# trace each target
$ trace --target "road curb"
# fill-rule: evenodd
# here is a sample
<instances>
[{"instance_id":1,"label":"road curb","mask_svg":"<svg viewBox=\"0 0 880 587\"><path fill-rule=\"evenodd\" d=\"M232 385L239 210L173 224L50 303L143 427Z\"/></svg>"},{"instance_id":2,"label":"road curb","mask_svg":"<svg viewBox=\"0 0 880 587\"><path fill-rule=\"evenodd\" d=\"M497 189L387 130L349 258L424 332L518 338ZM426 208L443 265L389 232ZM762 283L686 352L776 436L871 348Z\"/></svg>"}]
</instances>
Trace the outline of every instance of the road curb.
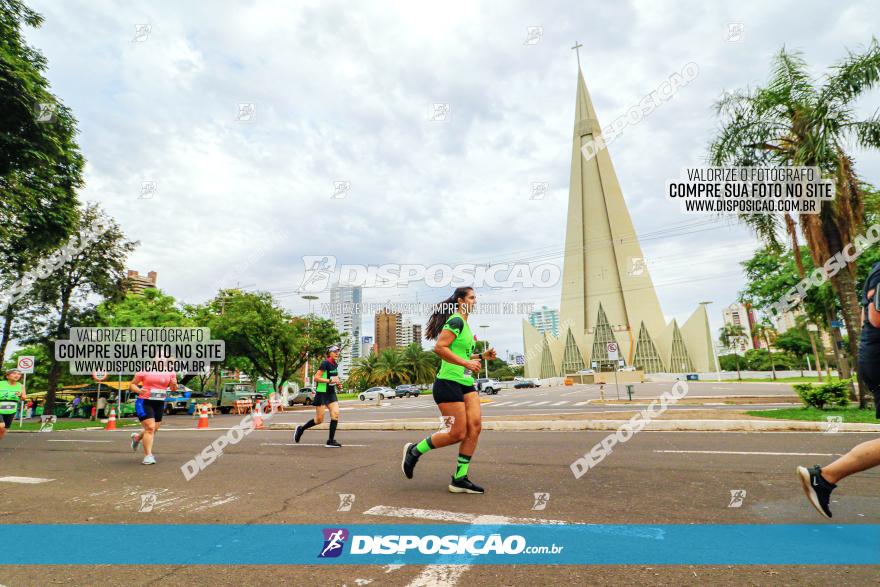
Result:
<instances>
[{"instance_id":1,"label":"road curb","mask_svg":"<svg viewBox=\"0 0 880 587\"><path fill-rule=\"evenodd\" d=\"M742 431L751 432L795 431L814 432L828 432L828 422L778 420L774 421L762 420L655 420L645 424L643 431L691 431L714 432ZM541 430L550 431L616 430L629 420L566 420L498 421L484 421L482 425L482 430L521 431ZM434 421L418 421L392 420L385 422L359 422L339 423L338 428L344 430L438 430L438 423ZM852 423L840 423L837 428L842 432L880 432L880 424ZM294 430L298 424L276 423L267 427L271 430ZM326 423L314 428L327 428Z\"/></svg>"}]
</instances>

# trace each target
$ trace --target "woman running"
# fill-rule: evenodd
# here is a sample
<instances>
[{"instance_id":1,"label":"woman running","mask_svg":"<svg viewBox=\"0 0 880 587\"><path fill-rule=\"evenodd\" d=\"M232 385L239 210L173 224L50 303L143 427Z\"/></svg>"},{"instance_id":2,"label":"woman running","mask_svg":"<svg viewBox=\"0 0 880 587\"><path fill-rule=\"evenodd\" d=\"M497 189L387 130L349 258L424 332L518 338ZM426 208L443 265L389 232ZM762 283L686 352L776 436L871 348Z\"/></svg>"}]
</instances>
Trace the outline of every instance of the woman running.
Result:
<instances>
[{"instance_id":1,"label":"woman running","mask_svg":"<svg viewBox=\"0 0 880 587\"><path fill-rule=\"evenodd\" d=\"M178 390L176 372L141 371L136 373L129 387L130 391L137 393L137 399L135 405L137 416L143 428L142 433L131 433L131 447L136 453L139 443L143 442L144 459L141 464L150 465L157 464L152 452L155 436L160 427L165 408L165 400L169 390L173 392Z\"/></svg>"},{"instance_id":2,"label":"woman running","mask_svg":"<svg viewBox=\"0 0 880 587\"><path fill-rule=\"evenodd\" d=\"M833 517L829 505L831 492L836 488L839 481L851 475L880 465L880 438L861 443L830 464L824 467L817 465L810 468L799 466L796 470L804 491L810 503L822 515L828 518ZM880 420L880 290L880 261L873 266L863 288L860 302L862 306L858 366L860 378L873 394L876 412L876 418Z\"/></svg>"},{"instance_id":3,"label":"woman running","mask_svg":"<svg viewBox=\"0 0 880 587\"><path fill-rule=\"evenodd\" d=\"M329 436L325 446L329 448L338 448L342 446L335 438L335 432L338 424L339 414L339 405L336 391L342 386L338 373L338 359L341 347L334 345L329 348L327 357L320 365L314 377L315 382L317 383L314 404L316 411L315 417L304 424L297 426L294 436L294 442L299 443L304 431L323 422L325 410L329 409L330 413Z\"/></svg>"},{"instance_id":4,"label":"woman running","mask_svg":"<svg viewBox=\"0 0 880 587\"><path fill-rule=\"evenodd\" d=\"M19 401L27 401L26 391L23 385L20 381L22 374L18 369L11 369L5 372L5 379L0 382L0 440L5 436L7 428L11 427L19 406Z\"/></svg>"},{"instance_id":5,"label":"woman running","mask_svg":"<svg viewBox=\"0 0 880 587\"><path fill-rule=\"evenodd\" d=\"M418 460L425 453L433 449L460 443L456 470L447 489L453 493L484 494L484 489L468 480L469 465L475 451L481 429L481 407L472 372L478 373L481 367L480 359L493 359L497 356L493 348L478 354L474 354L476 338L468 325L468 318L474 307L476 299L473 289L467 286L455 289L453 295L439 304L439 310L433 313L426 327L426 339L437 340L434 351L441 359L441 366L433 386L433 396L444 419L444 430L437 432L418 443L407 443L403 450L402 469L406 477L411 479Z\"/></svg>"}]
</instances>

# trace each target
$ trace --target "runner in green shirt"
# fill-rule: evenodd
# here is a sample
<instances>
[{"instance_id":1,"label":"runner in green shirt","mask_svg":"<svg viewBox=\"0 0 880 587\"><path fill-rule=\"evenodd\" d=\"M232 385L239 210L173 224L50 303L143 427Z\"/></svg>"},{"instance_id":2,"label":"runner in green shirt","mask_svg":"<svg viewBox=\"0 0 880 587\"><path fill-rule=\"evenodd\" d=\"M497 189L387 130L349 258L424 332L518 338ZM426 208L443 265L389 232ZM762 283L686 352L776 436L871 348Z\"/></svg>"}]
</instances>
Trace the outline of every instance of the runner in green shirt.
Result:
<instances>
[{"instance_id":1,"label":"runner in green shirt","mask_svg":"<svg viewBox=\"0 0 880 587\"><path fill-rule=\"evenodd\" d=\"M18 369L11 369L6 372L4 381L0 381L0 440L6 435L6 429L11 426L18 409L19 401L27 401L26 391L23 385L20 381L22 374Z\"/></svg>"},{"instance_id":2,"label":"runner in green shirt","mask_svg":"<svg viewBox=\"0 0 880 587\"><path fill-rule=\"evenodd\" d=\"M460 443L457 467L448 488L451 493L484 494L484 489L470 481L467 476L470 462L475 451L481 428L481 407L477 391L474 386L473 373L478 373L481 367L480 359L493 359L497 356L493 348L475 355L476 338L468 324L468 317L474 308L476 297L471 287L461 287L456 289L452 296L440 303L428 322L426 329L426 338L437 341L434 351L441 359L441 366L433 387L433 396L444 419L444 429L417 443L407 443L403 450L402 468L406 477L411 479L416 465L420 456L432 449Z\"/></svg>"}]
</instances>

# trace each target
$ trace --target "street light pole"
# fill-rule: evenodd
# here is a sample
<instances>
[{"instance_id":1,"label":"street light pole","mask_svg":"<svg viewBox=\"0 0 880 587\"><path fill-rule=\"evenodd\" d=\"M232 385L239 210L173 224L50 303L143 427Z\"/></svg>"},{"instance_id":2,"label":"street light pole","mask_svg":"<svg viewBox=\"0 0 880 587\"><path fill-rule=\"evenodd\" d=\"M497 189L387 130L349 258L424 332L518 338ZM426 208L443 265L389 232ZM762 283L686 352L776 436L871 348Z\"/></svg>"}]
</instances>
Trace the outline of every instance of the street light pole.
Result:
<instances>
[{"instance_id":1,"label":"street light pole","mask_svg":"<svg viewBox=\"0 0 880 587\"><path fill-rule=\"evenodd\" d=\"M309 306L309 310L307 320L307 338L310 342L310 332L312 312L312 302L318 299L318 296L309 294L301 296L303 299L308 300ZM305 374L304 381L307 387L311 387L311 378L310 371L308 349L305 366Z\"/></svg>"},{"instance_id":2,"label":"street light pole","mask_svg":"<svg viewBox=\"0 0 880 587\"><path fill-rule=\"evenodd\" d=\"M483 359L485 371L486 371L486 378L490 377L489 376L488 367L488 362L484 355ZM484 341L484 352L488 350L488 342L485 333L483 337ZM489 325L480 325L480 328L487 332Z\"/></svg>"}]
</instances>

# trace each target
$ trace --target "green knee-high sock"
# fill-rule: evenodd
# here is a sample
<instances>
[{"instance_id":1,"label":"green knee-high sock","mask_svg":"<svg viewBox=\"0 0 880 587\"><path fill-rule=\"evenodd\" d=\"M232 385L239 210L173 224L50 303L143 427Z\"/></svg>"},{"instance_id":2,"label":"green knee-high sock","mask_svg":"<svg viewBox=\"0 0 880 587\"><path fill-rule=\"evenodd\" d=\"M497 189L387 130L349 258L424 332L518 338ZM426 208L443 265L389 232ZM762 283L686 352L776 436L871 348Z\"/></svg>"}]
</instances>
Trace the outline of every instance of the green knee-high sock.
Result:
<instances>
[{"instance_id":1,"label":"green knee-high sock","mask_svg":"<svg viewBox=\"0 0 880 587\"><path fill-rule=\"evenodd\" d=\"M429 436L413 446L410 450L416 456L420 456L430 450L435 448L431 440L431 437Z\"/></svg>"},{"instance_id":2,"label":"green knee-high sock","mask_svg":"<svg viewBox=\"0 0 880 587\"><path fill-rule=\"evenodd\" d=\"M457 462L457 469L454 478L459 479L467 476L469 466L472 456L468 455L459 454Z\"/></svg>"}]
</instances>

